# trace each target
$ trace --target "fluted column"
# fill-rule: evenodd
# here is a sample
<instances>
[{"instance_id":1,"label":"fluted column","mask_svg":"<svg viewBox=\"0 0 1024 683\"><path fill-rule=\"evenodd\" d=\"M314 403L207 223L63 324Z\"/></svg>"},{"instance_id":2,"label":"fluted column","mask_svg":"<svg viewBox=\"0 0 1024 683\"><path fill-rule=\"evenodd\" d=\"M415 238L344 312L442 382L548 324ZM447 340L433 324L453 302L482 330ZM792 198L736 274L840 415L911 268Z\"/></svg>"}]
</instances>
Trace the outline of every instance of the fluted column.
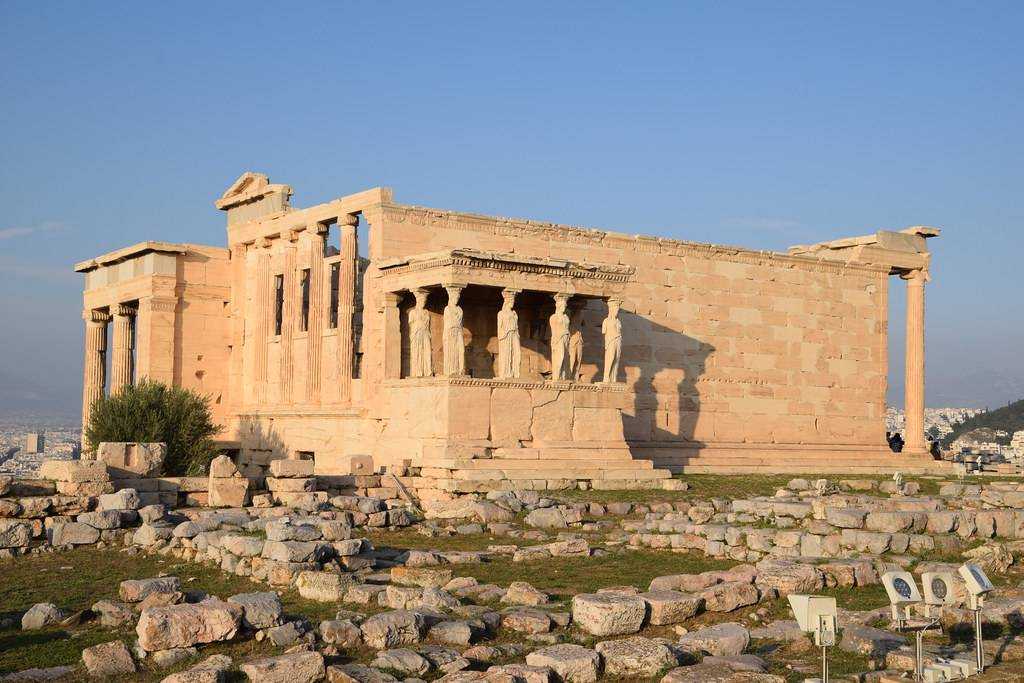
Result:
<instances>
[{"instance_id":1,"label":"fluted column","mask_svg":"<svg viewBox=\"0 0 1024 683\"><path fill-rule=\"evenodd\" d=\"M396 379L401 377L402 351L400 304L402 297L400 293L386 292L384 298L383 320L384 324L383 344L384 348L384 378L389 379Z\"/></svg>"},{"instance_id":2,"label":"fluted column","mask_svg":"<svg viewBox=\"0 0 1024 683\"><path fill-rule=\"evenodd\" d=\"M83 313L83 317L85 321L85 342L83 370L82 429L84 441L84 433L89 423L92 404L104 394L105 382L105 357L107 324L110 318L107 313L95 310L90 310Z\"/></svg>"},{"instance_id":3,"label":"fluted column","mask_svg":"<svg viewBox=\"0 0 1024 683\"><path fill-rule=\"evenodd\" d=\"M924 291L927 275L924 270L915 270L901 276L907 283L905 381L905 452L923 452L927 451L924 434L924 370L925 358L924 321Z\"/></svg>"},{"instance_id":4,"label":"fluted column","mask_svg":"<svg viewBox=\"0 0 1024 683\"><path fill-rule=\"evenodd\" d=\"M132 319L136 313L135 308L124 304L118 304L112 307L113 319L113 337L111 367L111 383L110 394L116 393L126 386L132 384Z\"/></svg>"},{"instance_id":5,"label":"fluted column","mask_svg":"<svg viewBox=\"0 0 1024 683\"><path fill-rule=\"evenodd\" d=\"M356 227L359 219L354 215L344 215L338 217L337 223L340 234L341 259L339 265L339 281L337 323L339 363L339 395L342 401L348 401L351 396L351 388L354 366L354 344L353 321L355 310L355 297L358 250Z\"/></svg>"},{"instance_id":6,"label":"fluted column","mask_svg":"<svg viewBox=\"0 0 1024 683\"><path fill-rule=\"evenodd\" d=\"M255 330L252 341L255 347L253 370L256 403L262 405L266 404L268 397L267 383L268 359L268 338L272 330L274 311L274 301L273 282L270 271L271 259L268 239L260 243L257 258L255 322Z\"/></svg>"},{"instance_id":7,"label":"fluted column","mask_svg":"<svg viewBox=\"0 0 1024 683\"><path fill-rule=\"evenodd\" d=\"M310 269L309 284L310 290L307 347L307 400L314 403L319 403L321 382L321 355L322 335L328 307L324 305L324 236L328 227L318 223L309 236L309 259Z\"/></svg>"}]
</instances>

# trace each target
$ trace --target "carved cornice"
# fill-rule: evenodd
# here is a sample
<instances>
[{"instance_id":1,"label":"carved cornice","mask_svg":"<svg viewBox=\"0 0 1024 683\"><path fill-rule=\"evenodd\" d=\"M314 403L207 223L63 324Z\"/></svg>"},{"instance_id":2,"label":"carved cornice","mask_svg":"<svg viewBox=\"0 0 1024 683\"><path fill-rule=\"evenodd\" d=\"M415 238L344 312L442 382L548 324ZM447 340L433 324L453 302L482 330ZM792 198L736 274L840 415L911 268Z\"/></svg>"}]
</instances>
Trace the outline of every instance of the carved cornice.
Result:
<instances>
[{"instance_id":1,"label":"carved cornice","mask_svg":"<svg viewBox=\"0 0 1024 683\"><path fill-rule=\"evenodd\" d=\"M140 300L139 304L140 308L145 307L154 312L173 312L177 309L178 300L175 298L153 297L147 297Z\"/></svg>"},{"instance_id":2,"label":"carved cornice","mask_svg":"<svg viewBox=\"0 0 1024 683\"><path fill-rule=\"evenodd\" d=\"M686 256L723 260L752 265L766 265L837 274L852 271L877 272L885 268L872 264L833 262L811 257L670 239L659 237L627 234L539 221L488 216L397 204L384 204L384 219L397 223L408 222L419 227L438 226L447 229L518 238L535 238L558 242L589 245L653 255Z\"/></svg>"},{"instance_id":3,"label":"carved cornice","mask_svg":"<svg viewBox=\"0 0 1024 683\"><path fill-rule=\"evenodd\" d=\"M621 393L625 392L626 385L622 383L588 383L565 381L556 381L520 379L483 378L463 377L432 377L428 378L407 378L386 380L383 385L394 387L425 386L458 386L512 388Z\"/></svg>"},{"instance_id":4,"label":"carved cornice","mask_svg":"<svg viewBox=\"0 0 1024 683\"><path fill-rule=\"evenodd\" d=\"M381 264L378 268L383 278L439 268L452 268L459 272L478 270L500 271L583 280L597 280L622 283L630 282L636 270L632 266L578 263L565 260L534 258L509 254L460 249L412 257Z\"/></svg>"}]
</instances>

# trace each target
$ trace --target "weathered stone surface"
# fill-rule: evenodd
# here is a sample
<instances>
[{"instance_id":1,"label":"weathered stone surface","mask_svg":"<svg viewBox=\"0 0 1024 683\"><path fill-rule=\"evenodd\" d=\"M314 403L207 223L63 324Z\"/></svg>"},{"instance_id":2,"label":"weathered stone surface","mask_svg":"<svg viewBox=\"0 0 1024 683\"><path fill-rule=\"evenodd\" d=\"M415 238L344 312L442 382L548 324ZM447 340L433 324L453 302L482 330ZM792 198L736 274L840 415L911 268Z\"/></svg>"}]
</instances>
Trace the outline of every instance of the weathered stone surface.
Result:
<instances>
[{"instance_id":1,"label":"weathered stone surface","mask_svg":"<svg viewBox=\"0 0 1024 683\"><path fill-rule=\"evenodd\" d=\"M442 588L452 579L452 569L435 569L415 567L406 567L398 566L391 569L390 575L392 582L402 585L417 586L425 588Z\"/></svg>"},{"instance_id":2,"label":"weathered stone surface","mask_svg":"<svg viewBox=\"0 0 1024 683\"><path fill-rule=\"evenodd\" d=\"M150 653L147 659L150 662L157 668L163 669L175 666L182 662L197 656L198 652L197 648L192 647L186 648L178 648L167 650L161 650Z\"/></svg>"},{"instance_id":3,"label":"weathered stone surface","mask_svg":"<svg viewBox=\"0 0 1024 683\"><path fill-rule=\"evenodd\" d=\"M44 460L39 469L39 477L48 480L79 483L84 482L105 482L111 480L104 462L93 460Z\"/></svg>"},{"instance_id":4,"label":"weathered stone surface","mask_svg":"<svg viewBox=\"0 0 1024 683\"><path fill-rule=\"evenodd\" d=\"M327 682L332 683L397 683L399 679L376 669L357 663L327 667Z\"/></svg>"},{"instance_id":5,"label":"weathered stone surface","mask_svg":"<svg viewBox=\"0 0 1024 683\"><path fill-rule=\"evenodd\" d=\"M114 510L98 511L82 513L77 516L76 521L85 524L99 530L108 530L122 527L120 511Z\"/></svg>"},{"instance_id":6,"label":"weathered stone surface","mask_svg":"<svg viewBox=\"0 0 1024 683\"><path fill-rule=\"evenodd\" d=\"M661 683L785 683L786 679L781 676L756 672L738 672L730 666L719 661L714 661L691 666L685 666L672 669L661 679Z\"/></svg>"},{"instance_id":7,"label":"weathered stone surface","mask_svg":"<svg viewBox=\"0 0 1024 683\"><path fill-rule=\"evenodd\" d=\"M314 471L314 460L308 460L280 459L276 459L271 461L269 469L272 477L279 478L308 478L313 477Z\"/></svg>"},{"instance_id":8,"label":"weathered stone surface","mask_svg":"<svg viewBox=\"0 0 1024 683\"><path fill-rule=\"evenodd\" d=\"M431 627L427 635L432 640L449 645L460 646L467 646L484 635L486 629L474 623L469 621L458 620L460 621L443 621Z\"/></svg>"},{"instance_id":9,"label":"weathered stone surface","mask_svg":"<svg viewBox=\"0 0 1024 683\"><path fill-rule=\"evenodd\" d=\"M749 631L740 624L729 622L699 629L681 636L678 642L681 648L685 650L698 653L703 652L717 656L728 656L741 654L749 644L750 638Z\"/></svg>"},{"instance_id":10,"label":"weathered stone surface","mask_svg":"<svg viewBox=\"0 0 1024 683\"><path fill-rule=\"evenodd\" d=\"M757 603L759 596L758 590L754 585L744 582L726 582L709 587L697 594L704 600L704 607L707 612L730 612L745 606Z\"/></svg>"},{"instance_id":11,"label":"weathered stone surface","mask_svg":"<svg viewBox=\"0 0 1024 683\"><path fill-rule=\"evenodd\" d=\"M181 583L179 578L175 576L167 576L145 579L122 581L119 587L119 595L122 602L133 603L140 602L153 593L173 593L181 591Z\"/></svg>"},{"instance_id":12,"label":"weathered stone surface","mask_svg":"<svg viewBox=\"0 0 1024 683\"><path fill-rule=\"evenodd\" d=\"M671 649L662 643L644 637L632 637L627 639L603 641L596 644L596 651L602 655L604 664L604 674L608 676L633 677L637 678L653 676L663 669L678 664L678 659Z\"/></svg>"},{"instance_id":13,"label":"weathered stone surface","mask_svg":"<svg viewBox=\"0 0 1024 683\"><path fill-rule=\"evenodd\" d=\"M341 602L348 588L352 581L351 577L334 572L308 571L299 572L296 582L297 590L302 597L321 602Z\"/></svg>"},{"instance_id":14,"label":"weathered stone surface","mask_svg":"<svg viewBox=\"0 0 1024 683\"><path fill-rule=\"evenodd\" d=\"M188 647L199 644L228 640L234 637L240 625L243 612L242 607L215 600L209 600L198 604L180 604L143 610L136 628L140 645L144 650L149 651Z\"/></svg>"},{"instance_id":15,"label":"weathered stone surface","mask_svg":"<svg viewBox=\"0 0 1024 683\"><path fill-rule=\"evenodd\" d=\"M233 535L226 535L220 538L220 547L234 555L241 557L254 557L259 556L262 552L264 544L263 539L249 536Z\"/></svg>"},{"instance_id":16,"label":"weathered stone surface","mask_svg":"<svg viewBox=\"0 0 1024 683\"><path fill-rule=\"evenodd\" d=\"M243 477L225 478L217 478L211 477L209 481L208 496L208 502L211 507L242 507L247 503L249 496L249 480Z\"/></svg>"},{"instance_id":17,"label":"weathered stone surface","mask_svg":"<svg viewBox=\"0 0 1024 683\"><path fill-rule=\"evenodd\" d=\"M136 489L126 488L113 493L99 496L97 506L97 510L101 511L116 510L138 510L141 506L141 499Z\"/></svg>"},{"instance_id":18,"label":"weathered stone surface","mask_svg":"<svg viewBox=\"0 0 1024 683\"><path fill-rule=\"evenodd\" d=\"M599 594L577 594L572 601L572 617L575 624L592 635L601 636L622 635L635 633L639 631L644 620L647 608L644 600L640 597L608 593Z\"/></svg>"},{"instance_id":19,"label":"weathered stone surface","mask_svg":"<svg viewBox=\"0 0 1024 683\"><path fill-rule=\"evenodd\" d=\"M109 627L119 627L133 622L135 617L134 613L125 603L115 602L106 600L102 600L95 603L90 609L98 615L101 625Z\"/></svg>"},{"instance_id":20,"label":"weathered stone surface","mask_svg":"<svg viewBox=\"0 0 1024 683\"><path fill-rule=\"evenodd\" d=\"M22 617L21 626L23 630L36 630L60 623L64 617L63 613L53 603L37 603L30 608Z\"/></svg>"},{"instance_id":21,"label":"weathered stone surface","mask_svg":"<svg viewBox=\"0 0 1024 683\"><path fill-rule=\"evenodd\" d=\"M32 525L26 522L10 519L0 519L0 548L17 548L26 547L30 545L32 534Z\"/></svg>"},{"instance_id":22,"label":"weathered stone surface","mask_svg":"<svg viewBox=\"0 0 1024 683\"><path fill-rule=\"evenodd\" d=\"M324 642L337 645L341 647L352 648L357 647L362 644L362 635L360 629L351 621L347 619L338 619L336 620L326 620L321 622L319 626L320 635Z\"/></svg>"},{"instance_id":23,"label":"weathered stone surface","mask_svg":"<svg viewBox=\"0 0 1024 683\"><path fill-rule=\"evenodd\" d=\"M431 668L430 662L424 657L412 650L403 648L382 650L371 663L372 667L393 671L406 676L421 676L427 673Z\"/></svg>"},{"instance_id":24,"label":"weathered stone surface","mask_svg":"<svg viewBox=\"0 0 1024 683\"><path fill-rule=\"evenodd\" d=\"M665 591L650 591L638 595L646 602L648 609L649 623L653 625L664 625L680 623L696 615L702 608L704 604L704 597L675 591L663 590Z\"/></svg>"},{"instance_id":25,"label":"weathered stone surface","mask_svg":"<svg viewBox=\"0 0 1024 683\"><path fill-rule=\"evenodd\" d=\"M867 655L872 657L881 658L886 654L905 645L907 641L904 637L881 629L855 624L844 625L839 646L845 651Z\"/></svg>"},{"instance_id":26,"label":"weathered stone surface","mask_svg":"<svg viewBox=\"0 0 1024 683\"><path fill-rule=\"evenodd\" d=\"M128 648L123 641L118 640L112 642L99 644L82 650L82 661L91 677L111 677L131 674L136 671L136 665Z\"/></svg>"},{"instance_id":27,"label":"weathered stone surface","mask_svg":"<svg viewBox=\"0 0 1024 683\"><path fill-rule=\"evenodd\" d=\"M87 524L76 522L66 522L53 524L51 539L52 544L56 546L73 545L87 545L95 543L99 540L100 536L99 530Z\"/></svg>"},{"instance_id":28,"label":"weathered stone surface","mask_svg":"<svg viewBox=\"0 0 1024 683\"><path fill-rule=\"evenodd\" d=\"M281 623L283 608L280 598L276 592L254 592L239 594L229 597L227 601L242 608L243 612L243 624L247 627L253 629L261 629L273 627Z\"/></svg>"},{"instance_id":29,"label":"weathered stone surface","mask_svg":"<svg viewBox=\"0 0 1024 683\"><path fill-rule=\"evenodd\" d=\"M323 656L317 652L297 652L294 653L260 659L242 664L240 668L252 683L314 683L321 680L325 676L326 670Z\"/></svg>"},{"instance_id":30,"label":"weathered stone surface","mask_svg":"<svg viewBox=\"0 0 1024 683\"><path fill-rule=\"evenodd\" d=\"M514 605L533 606L547 604L549 600L547 594L537 589L527 582L519 581L511 583L501 601L502 603Z\"/></svg>"},{"instance_id":31,"label":"weathered stone surface","mask_svg":"<svg viewBox=\"0 0 1024 683\"><path fill-rule=\"evenodd\" d=\"M757 568L758 573L754 583L762 589L769 588L775 589L782 597L795 593L800 594L813 593L824 587L824 574L814 566L783 560L766 560L758 563Z\"/></svg>"},{"instance_id":32,"label":"weathered stone surface","mask_svg":"<svg viewBox=\"0 0 1024 683\"><path fill-rule=\"evenodd\" d=\"M562 529L567 528L568 524L563 512L559 508L551 507L549 508L539 508L532 511L526 516L524 520L527 525L540 528L551 529Z\"/></svg>"},{"instance_id":33,"label":"weathered stone surface","mask_svg":"<svg viewBox=\"0 0 1024 683\"><path fill-rule=\"evenodd\" d=\"M502 627L519 633L534 634L546 633L552 630L552 620L548 613L541 610L524 608L509 609L501 615L501 623Z\"/></svg>"},{"instance_id":34,"label":"weathered stone surface","mask_svg":"<svg viewBox=\"0 0 1024 683\"><path fill-rule=\"evenodd\" d=\"M560 644L535 650L526 656L527 665L539 667L547 667L553 670L562 682L569 683L591 683L598 680L598 675L600 667L600 656L596 651L573 644Z\"/></svg>"},{"instance_id":35,"label":"weathered stone surface","mask_svg":"<svg viewBox=\"0 0 1024 683\"><path fill-rule=\"evenodd\" d=\"M365 644L373 649L385 649L403 645L415 644L421 640L427 629L426 622L422 614L405 610L396 610L371 616L361 624L360 628Z\"/></svg>"}]
</instances>

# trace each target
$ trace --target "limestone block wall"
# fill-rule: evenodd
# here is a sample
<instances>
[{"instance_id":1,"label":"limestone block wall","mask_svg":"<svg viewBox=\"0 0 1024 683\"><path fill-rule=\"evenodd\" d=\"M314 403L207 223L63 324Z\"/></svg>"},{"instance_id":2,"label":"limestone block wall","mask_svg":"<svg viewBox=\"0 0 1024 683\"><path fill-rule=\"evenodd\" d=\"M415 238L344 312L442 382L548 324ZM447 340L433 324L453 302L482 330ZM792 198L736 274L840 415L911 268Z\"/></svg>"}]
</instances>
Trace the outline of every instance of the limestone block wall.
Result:
<instances>
[{"instance_id":1,"label":"limestone block wall","mask_svg":"<svg viewBox=\"0 0 1024 683\"><path fill-rule=\"evenodd\" d=\"M887 271L877 267L829 263L771 253L655 239L388 204L374 224L378 256L390 258L450 248L471 248L595 263L631 265L637 270L635 280L626 285L622 310L625 378L633 397L626 411L626 436L634 446L668 447L749 444L800 446L861 445L875 447L884 444L884 398L886 385ZM588 310L588 316L599 321L600 311Z\"/></svg>"}]
</instances>

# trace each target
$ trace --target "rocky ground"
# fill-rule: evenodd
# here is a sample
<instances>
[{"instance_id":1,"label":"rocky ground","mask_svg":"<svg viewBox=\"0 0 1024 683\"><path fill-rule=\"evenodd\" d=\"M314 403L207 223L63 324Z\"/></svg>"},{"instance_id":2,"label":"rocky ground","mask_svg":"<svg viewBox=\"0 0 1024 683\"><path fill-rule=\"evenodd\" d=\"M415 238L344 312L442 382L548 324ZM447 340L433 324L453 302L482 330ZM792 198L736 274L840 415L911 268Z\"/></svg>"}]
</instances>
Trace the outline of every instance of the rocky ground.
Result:
<instances>
[{"instance_id":1,"label":"rocky ground","mask_svg":"<svg viewBox=\"0 0 1024 683\"><path fill-rule=\"evenodd\" d=\"M924 571L956 566L966 555L986 565L998 588L984 611L989 671L983 680L1022 680L1024 652L1017 636L1024 625L1024 591L1014 555L1024 518L1016 482L959 483L924 480L898 484L879 480L796 480L755 492L739 481L682 492L508 492L457 499L416 512L350 496L305 511L283 508L173 511L140 504L124 491L59 526L54 542L3 562L4 589L0 607L0 673L8 680L70 680L94 677L178 682L232 680L275 681L786 681L815 675L819 652L791 619L785 595L798 592L834 595L840 607L840 640L831 653L833 678L841 680L905 679L914 666L910 639L890 629L888 603L878 577L890 567ZM954 605L926 640L927 657L971 652L970 614ZM732 484L743 497L722 498Z\"/></svg>"}]
</instances>

